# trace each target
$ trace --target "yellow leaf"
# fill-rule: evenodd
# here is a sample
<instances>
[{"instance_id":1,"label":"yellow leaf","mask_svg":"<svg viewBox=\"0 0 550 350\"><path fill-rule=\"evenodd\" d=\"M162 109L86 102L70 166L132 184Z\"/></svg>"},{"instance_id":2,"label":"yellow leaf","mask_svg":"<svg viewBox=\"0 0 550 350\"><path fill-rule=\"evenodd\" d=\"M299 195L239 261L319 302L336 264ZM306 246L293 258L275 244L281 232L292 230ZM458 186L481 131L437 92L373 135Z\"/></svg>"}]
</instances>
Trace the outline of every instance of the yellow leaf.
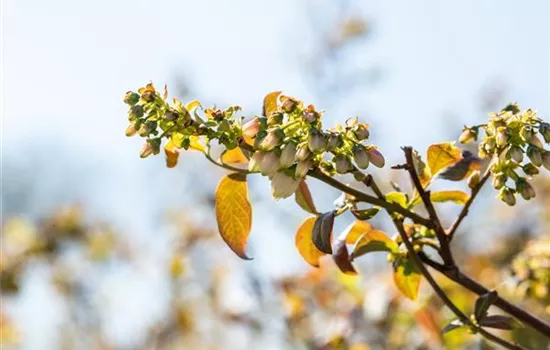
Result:
<instances>
[{"instance_id":1,"label":"yellow leaf","mask_svg":"<svg viewBox=\"0 0 550 350\"><path fill-rule=\"evenodd\" d=\"M365 233L357 240L353 249L350 257L352 260L357 257L361 256L370 252L398 252L398 245L382 231L376 230L372 230Z\"/></svg>"},{"instance_id":2,"label":"yellow leaf","mask_svg":"<svg viewBox=\"0 0 550 350\"><path fill-rule=\"evenodd\" d=\"M466 193L462 191L441 191L439 192L433 192L430 197L433 202L445 202L452 201L458 204L464 204L468 201L469 197L470 196Z\"/></svg>"},{"instance_id":3,"label":"yellow leaf","mask_svg":"<svg viewBox=\"0 0 550 350\"><path fill-rule=\"evenodd\" d=\"M237 147L231 150L226 150L222 153L221 158L222 163L227 164L239 164L246 163L249 161L248 160L242 151L239 147Z\"/></svg>"},{"instance_id":4,"label":"yellow leaf","mask_svg":"<svg viewBox=\"0 0 550 350\"><path fill-rule=\"evenodd\" d=\"M190 142L189 149L198 150L196 151L204 152L206 151L206 147L200 140L199 136L190 136Z\"/></svg>"},{"instance_id":5,"label":"yellow leaf","mask_svg":"<svg viewBox=\"0 0 550 350\"><path fill-rule=\"evenodd\" d=\"M176 166L178 161L179 156L179 152L177 148L172 140L171 140L166 143L166 144L164 148L166 157L166 165L168 168L172 168Z\"/></svg>"},{"instance_id":6,"label":"yellow leaf","mask_svg":"<svg viewBox=\"0 0 550 350\"><path fill-rule=\"evenodd\" d=\"M348 227L344 232L346 244L355 244L358 239L363 235L373 230L372 225L367 222L358 220L348 226Z\"/></svg>"},{"instance_id":7,"label":"yellow leaf","mask_svg":"<svg viewBox=\"0 0 550 350\"><path fill-rule=\"evenodd\" d=\"M304 260L311 265L315 267L319 267L319 260L324 254L314 244L312 239L313 229L314 224L317 218L315 217L309 217L302 222L296 233L295 240L295 245L298 251Z\"/></svg>"},{"instance_id":8,"label":"yellow leaf","mask_svg":"<svg viewBox=\"0 0 550 350\"><path fill-rule=\"evenodd\" d=\"M394 271L393 276L394 282L398 289L408 298L414 301L417 297L421 278L421 274L417 270L417 268L412 261L408 260L401 259L396 262L394 266Z\"/></svg>"},{"instance_id":9,"label":"yellow leaf","mask_svg":"<svg viewBox=\"0 0 550 350\"><path fill-rule=\"evenodd\" d=\"M273 112L277 111L277 102L278 98L281 93L281 91L275 91L266 95L264 99L263 110L263 114L264 116L268 116Z\"/></svg>"},{"instance_id":10,"label":"yellow leaf","mask_svg":"<svg viewBox=\"0 0 550 350\"><path fill-rule=\"evenodd\" d=\"M308 212L314 214L318 213L315 206L308 186L304 179L302 179L295 194L295 200L298 205L303 209Z\"/></svg>"},{"instance_id":11,"label":"yellow leaf","mask_svg":"<svg viewBox=\"0 0 550 350\"><path fill-rule=\"evenodd\" d=\"M224 177L220 182L216 190L215 196L216 200L215 204L216 216L219 231L223 239L234 252L240 257L244 259L250 259L246 254L247 239L250 232L252 220L252 212L250 203L248 197L248 189L246 180L246 176L240 173L235 173Z\"/></svg>"},{"instance_id":12,"label":"yellow leaf","mask_svg":"<svg viewBox=\"0 0 550 350\"><path fill-rule=\"evenodd\" d=\"M407 207L407 198L405 194L400 192L391 192L387 194L386 195L386 201L397 204L403 207Z\"/></svg>"},{"instance_id":13,"label":"yellow leaf","mask_svg":"<svg viewBox=\"0 0 550 350\"><path fill-rule=\"evenodd\" d=\"M193 113L196 108L202 108L202 107L201 103L197 100L194 100L186 104L185 108L189 113Z\"/></svg>"},{"instance_id":14,"label":"yellow leaf","mask_svg":"<svg viewBox=\"0 0 550 350\"><path fill-rule=\"evenodd\" d=\"M441 170L455 164L456 163L461 160L462 156L461 150L455 146L453 142L448 142L446 143L434 144L430 146L427 151L427 160L431 175L434 176Z\"/></svg>"}]
</instances>

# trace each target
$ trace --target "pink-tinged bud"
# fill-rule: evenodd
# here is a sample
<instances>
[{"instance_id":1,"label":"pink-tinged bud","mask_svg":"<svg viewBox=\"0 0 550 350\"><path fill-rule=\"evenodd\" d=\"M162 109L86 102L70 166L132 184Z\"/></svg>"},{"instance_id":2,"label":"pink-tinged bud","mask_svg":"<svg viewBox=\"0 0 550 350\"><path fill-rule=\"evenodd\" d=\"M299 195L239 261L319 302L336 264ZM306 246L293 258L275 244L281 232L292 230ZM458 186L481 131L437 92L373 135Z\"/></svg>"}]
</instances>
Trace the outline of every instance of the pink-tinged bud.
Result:
<instances>
[{"instance_id":1,"label":"pink-tinged bud","mask_svg":"<svg viewBox=\"0 0 550 350\"><path fill-rule=\"evenodd\" d=\"M542 164L546 169L550 171L550 151L545 151L542 155Z\"/></svg>"},{"instance_id":2,"label":"pink-tinged bud","mask_svg":"<svg viewBox=\"0 0 550 350\"><path fill-rule=\"evenodd\" d=\"M550 123L542 122L541 121L539 128L539 132L543 137L546 143L550 143Z\"/></svg>"},{"instance_id":3,"label":"pink-tinged bud","mask_svg":"<svg viewBox=\"0 0 550 350\"><path fill-rule=\"evenodd\" d=\"M342 146L343 142L342 138L340 134L332 133L328 136L327 144L327 148L329 151L333 151L338 148Z\"/></svg>"},{"instance_id":4,"label":"pink-tinged bud","mask_svg":"<svg viewBox=\"0 0 550 350\"><path fill-rule=\"evenodd\" d=\"M502 147L503 147L506 145L507 145L509 138L505 127L499 127L496 136L496 142L497 146Z\"/></svg>"},{"instance_id":5,"label":"pink-tinged bud","mask_svg":"<svg viewBox=\"0 0 550 350\"><path fill-rule=\"evenodd\" d=\"M531 126L529 125L525 125L521 128L520 133L520 135L522 139L526 142L529 142L532 137L534 134L534 133Z\"/></svg>"},{"instance_id":6,"label":"pink-tinged bud","mask_svg":"<svg viewBox=\"0 0 550 350\"><path fill-rule=\"evenodd\" d=\"M513 190L507 187L505 187L500 190L498 197L504 202L510 206L514 206L516 203L516 198L515 198Z\"/></svg>"},{"instance_id":7,"label":"pink-tinged bud","mask_svg":"<svg viewBox=\"0 0 550 350\"><path fill-rule=\"evenodd\" d=\"M498 174L495 174L492 180L492 184L494 188L498 190L499 189L503 188L506 183L507 179L507 177L505 174L501 173L496 173Z\"/></svg>"},{"instance_id":8,"label":"pink-tinged bud","mask_svg":"<svg viewBox=\"0 0 550 350\"><path fill-rule=\"evenodd\" d=\"M310 135L308 141L308 146L311 152L315 153L324 151L326 147L326 139L325 135L321 132L320 132L315 129L310 130Z\"/></svg>"},{"instance_id":9,"label":"pink-tinged bud","mask_svg":"<svg viewBox=\"0 0 550 350\"><path fill-rule=\"evenodd\" d=\"M272 113L267 119L267 125L270 126L278 126L282 124L283 122L283 115L282 113L274 112L276 113Z\"/></svg>"},{"instance_id":10,"label":"pink-tinged bud","mask_svg":"<svg viewBox=\"0 0 550 350\"><path fill-rule=\"evenodd\" d=\"M125 135L129 137L134 136L137 132L137 131L135 127L136 122L131 122L129 126L127 128L125 132Z\"/></svg>"},{"instance_id":11,"label":"pink-tinged bud","mask_svg":"<svg viewBox=\"0 0 550 350\"><path fill-rule=\"evenodd\" d=\"M281 153L280 159L280 163L281 169L285 169L291 166L294 162L296 154L296 150L297 148L296 143L295 143L291 141L285 145L284 146Z\"/></svg>"},{"instance_id":12,"label":"pink-tinged bud","mask_svg":"<svg viewBox=\"0 0 550 350\"><path fill-rule=\"evenodd\" d=\"M255 117L242 125L242 134L247 137L251 138L255 137L258 132L260 129L260 121L258 117Z\"/></svg>"},{"instance_id":13,"label":"pink-tinged bud","mask_svg":"<svg viewBox=\"0 0 550 350\"><path fill-rule=\"evenodd\" d=\"M464 128L462 133L459 138L459 142L465 144L477 139L477 131L474 129L468 128Z\"/></svg>"},{"instance_id":14,"label":"pink-tinged bud","mask_svg":"<svg viewBox=\"0 0 550 350\"><path fill-rule=\"evenodd\" d=\"M311 162L308 160L304 160L306 161L301 161L297 163L295 173L295 178L300 179L306 176L311 167Z\"/></svg>"},{"instance_id":15,"label":"pink-tinged bud","mask_svg":"<svg viewBox=\"0 0 550 350\"><path fill-rule=\"evenodd\" d=\"M368 168L370 162L369 159L369 155L366 150L364 146L360 145L355 145L352 150L354 157L355 162L359 168L364 169Z\"/></svg>"},{"instance_id":16,"label":"pink-tinged bud","mask_svg":"<svg viewBox=\"0 0 550 350\"><path fill-rule=\"evenodd\" d=\"M527 155L530 160L534 165L538 167L542 165L542 155L540 149L534 146L530 145L527 150Z\"/></svg>"},{"instance_id":17,"label":"pink-tinged bud","mask_svg":"<svg viewBox=\"0 0 550 350\"><path fill-rule=\"evenodd\" d=\"M280 167L280 163L279 158L275 152L267 152L263 154L259 163L260 168L260 172L265 176L270 176L277 172L278 171Z\"/></svg>"},{"instance_id":18,"label":"pink-tinged bud","mask_svg":"<svg viewBox=\"0 0 550 350\"><path fill-rule=\"evenodd\" d=\"M282 104L282 108L284 112L288 113L292 113L298 104L298 102L292 98L288 97L287 97Z\"/></svg>"},{"instance_id":19,"label":"pink-tinged bud","mask_svg":"<svg viewBox=\"0 0 550 350\"><path fill-rule=\"evenodd\" d=\"M523 152L521 148L517 146L513 146L509 149L508 153L509 157L514 161L517 163L521 163L523 160Z\"/></svg>"},{"instance_id":20,"label":"pink-tinged bud","mask_svg":"<svg viewBox=\"0 0 550 350\"><path fill-rule=\"evenodd\" d=\"M348 172L352 169L352 165L350 161L347 156L341 155L336 155L333 159L335 166L336 173L337 172L341 174L344 174Z\"/></svg>"},{"instance_id":21,"label":"pink-tinged bud","mask_svg":"<svg viewBox=\"0 0 550 350\"><path fill-rule=\"evenodd\" d=\"M370 135L370 133L368 129L368 125L366 124L357 124L354 129L354 134L358 140L362 141L363 140L367 139Z\"/></svg>"},{"instance_id":22,"label":"pink-tinged bud","mask_svg":"<svg viewBox=\"0 0 550 350\"><path fill-rule=\"evenodd\" d=\"M290 196L295 193L298 188L300 182L299 178L297 181L294 177L287 175L284 171L280 171L275 173L271 181L272 194L275 199L286 198Z\"/></svg>"},{"instance_id":23,"label":"pink-tinged bud","mask_svg":"<svg viewBox=\"0 0 550 350\"><path fill-rule=\"evenodd\" d=\"M533 135L529 141L530 144L538 148L543 149L544 147L544 146L540 139L535 135Z\"/></svg>"},{"instance_id":24,"label":"pink-tinged bud","mask_svg":"<svg viewBox=\"0 0 550 350\"><path fill-rule=\"evenodd\" d=\"M523 165L522 169L525 174L531 176L533 176L539 174L540 171L539 170L536 166L531 163L526 163L528 164Z\"/></svg>"},{"instance_id":25,"label":"pink-tinged bud","mask_svg":"<svg viewBox=\"0 0 550 350\"><path fill-rule=\"evenodd\" d=\"M157 155L156 154L160 153L160 146L161 140L159 139L148 139L144 145L140 153L140 158L145 158L153 154Z\"/></svg>"},{"instance_id":26,"label":"pink-tinged bud","mask_svg":"<svg viewBox=\"0 0 550 350\"><path fill-rule=\"evenodd\" d=\"M375 166L379 168L383 168L385 165L385 159L383 155L374 147L373 147L368 150L369 158L370 162Z\"/></svg>"},{"instance_id":27,"label":"pink-tinged bud","mask_svg":"<svg viewBox=\"0 0 550 350\"><path fill-rule=\"evenodd\" d=\"M256 151L250 159L248 166L248 170L251 172L260 172L260 165L262 161L264 154L264 153L260 151Z\"/></svg>"},{"instance_id":28,"label":"pink-tinged bud","mask_svg":"<svg viewBox=\"0 0 550 350\"><path fill-rule=\"evenodd\" d=\"M309 150L308 146L304 144L300 145L297 148L295 159L297 161L303 161L307 159L310 155L311 153Z\"/></svg>"},{"instance_id":29,"label":"pink-tinged bud","mask_svg":"<svg viewBox=\"0 0 550 350\"><path fill-rule=\"evenodd\" d=\"M479 185L480 181L480 172L477 170L470 175L467 181L467 184L470 189L474 189L475 188Z\"/></svg>"},{"instance_id":30,"label":"pink-tinged bud","mask_svg":"<svg viewBox=\"0 0 550 350\"><path fill-rule=\"evenodd\" d=\"M269 131L266 137L261 141L259 145L259 149L263 151L270 151L281 144L284 137L284 132L280 129L274 129L276 130Z\"/></svg>"},{"instance_id":31,"label":"pink-tinged bud","mask_svg":"<svg viewBox=\"0 0 550 350\"><path fill-rule=\"evenodd\" d=\"M523 178L519 178L516 182L516 192L520 193L520 195L524 198L522 199L528 200L535 197L536 195L535 191L531 185Z\"/></svg>"}]
</instances>

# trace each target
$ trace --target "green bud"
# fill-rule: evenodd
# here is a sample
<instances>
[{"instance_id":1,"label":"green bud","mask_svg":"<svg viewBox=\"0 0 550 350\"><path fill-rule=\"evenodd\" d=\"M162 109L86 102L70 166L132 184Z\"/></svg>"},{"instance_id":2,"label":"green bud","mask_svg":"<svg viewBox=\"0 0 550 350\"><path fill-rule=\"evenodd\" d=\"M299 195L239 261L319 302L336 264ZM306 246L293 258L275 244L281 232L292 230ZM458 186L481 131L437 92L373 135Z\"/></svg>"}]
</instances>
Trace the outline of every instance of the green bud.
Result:
<instances>
[{"instance_id":1,"label":"green bud","mask_svg":"<svg viewBox=\"0 0 550 350\"><path fill-rule=\"evenodd\" d=\"M505 127L499 127L497 131L496 138L496 142L497 146L502 147L503 147L506 145L507 145L509 139L508 136L507 131Z\"/></svg>"},{"instance_id":2,"label":"green bud","mask_svg":"<svg viewBox=\"0 0 550 350\"><path fill-rule=\"evenodd\" d=\"M282 124L283 120L283 115L282 113L274 112L276 113L272 113L267 119L267 125L270 126L278 126Z\"/></svg>"},{"instance_id":3,"label":"green bud","mask_svg":"<svg viewBox=\"0 0 550 350\"><path fill-rule=\"evenodd\" d=\"M153 131L157 129L158 122L151 120L147 120L146 122L142 124L138 131L139 135L143 137L149 136Z\"/></svg>"},{"instance_id":4,"label":"green bud","mask_svg":"<svg viewBox=\"0 0 550 350\"><path fill-rule=\"evenodd\" d=\"M144 114L144 110L142 106L140 105L135 105L130 109L129 118L130 119L137 119L142 118Z\"/></svg>"},{"instance_id":5,"label":"green bud","mask_svg":"<svg viewBox=\"0 0 550 350\"><path fill-rule=\"evenodd\" d=\"M545 168L550 171L550 151L544 151L542 154L542 163Z\"/></svg>"},{"instance_id":6,"label":"green bud","mask_svg":"<svg viewBox=\"0 0 550 350\"><path fill-rule=\"evenodd\" d=\"M250 159L248 166L248 170L251 172L259 172L260 170L260 165L262 161L264 154L264 153L260 151L256 151L252 156Z\"/></svg>"},{"instance_id":7,"label":"green bud","mask_svg":"<svg viewBox=\"0 0 550 350\"><path fill-rule=\"evenodd\" d=\"M259 145L259 149L265 151L270 151L281 144L284 137L284 133L281 129L277 128L277 129L269 131L265 138L261 141Z\"/></svg>"},{"instance_id":8,"label":"green bud","mask_svg":"<svg viewBox=\"0 0 550 350\"><path fill-rule=\"evenodd\" d=\"M308 141L308 146L311 152L315 153L322 152L325 150L326 146L326 139L325 135L321 132L315 129L311 129L310 134Z\"/></svg>"},{"instance_id":9,"label":"green bud","mask_svg":"<svg viewBox=\"0 0 550 350\"><path fill-rule=\"evenodd\" d=\"M529 125L525 125L521 128L520 133L520 135L522 139L526 142L530 142L529 141L532 137L534 134L534 133L531 126Z\"/></svg>"},{"instance_id":10,"label":"green bud","mask_svg":"<svg viewBox=\"0 0 550 350\"><path fill-rule=\"evenodd\" d=\"M166 121L174 121L178 119L179 115L177 111L169 109L169 110L166 111L163 117Z\"/></svg>"},{"instance_id":11,"label":"green bud","mask_svg":"<svg viewBox=\"0 0 550 350\"><path fill-rule=\"evenodd\" d=\"M350 171L352 167L351 163L347 156L342 155L340 154L341 155L336 155L333 159L336 171L337 172L341 174L344 174Z\"/></svg>"},{"instance_id":12,"label":"green bud","mask_svg":"<svg viewBox=\"0 0 550 350\"><path fill-rule=\"evenodd\" d=\"M295 161L303 161L307 159L310 155L311 154L307 145L303 144L297 147L296 155L295 157Z\"/></svg>"},{"instance_id":13,"label":"green bud","mask_svg":"<svg viewBox=\"0 0 550 350\"><path fill-rule=\"evenodd\" d=\"M155 92L150 90L146 90L141 96L142 99L147 102L153 102L155 99L156 94Z\"/></svg>"},{"instance_id":14,"label":"green bud","mask_svg":"<svg viewBox=\"0 0 550 350\"><path fill-rule=\"evenodd\" d=\"M376 147L370 147L368 150L369 159L371 163L375 166L379 168L383 168L385 164L385 159L381 152L380 153Z\"/></svg>"},{"instance_id":15,"label":"green bud","mask_svg":"<svg viewBox=\"0 0 550 350\"><path fill-rule=\"evenodd\" d=\"M543 137L546 143L550 143L550 123L542 122L541 122L539 126L539 132Z\"/></svg>"},{"instance_id":16,"label":"green bud","mask_svg":"<svg viewBox=\"0 0 550 350\"><path fill-rule=\"evenodd\" d=\"M156 154L160 153L160 146L161 140L157 138L153 139L148 139L144 145L140 153L140 158L145 158L151 155L152 154Z\"/></svg>"},{"instance_id":17,"label":"green bud","mask_svg":"<svg viewBox=\"0 0 550 350\"><path fill-rule=\"evenodd\" d=\"M540 149L534 146L530 145L527 150L527 155L530 160L534 165L538 167L542 165L542 155Z\"/></svg>"},{"instance_id":18,"label":"green bud","mask_svg":"<svg viewBox=\"0 0 550 350\"><path fill-rule=\"evenodd\" d=\"M291 141L285 145L284 146L281 153L280 160L280 164L282 169L285 169L291 166L294 162L296 154L297 147L295 142Z\"/></svg>"},{"instance_id":19,"label":"green bud","mask_svg":"<svg viewBox=\"0 0 550 350\"><path fill-rule=\"evenodd\" d=\"M533 135L529 141L530 144L538 148L543 149L544 147L544 146L540 140L536 135Z\"/></svg>"},{"instance_id":20,"label":"green bud","mask_svg":"<svg viewBox=\"0 0 550 350\"><path fill-rule=\"evenodd\" d=\"M273 152L267 152L263 154L259 163L260 172L265 176L270 176L272 175L280 169L280 164L279 157L276 153L272 151Z\"/></svg>"},{"instance_id":21,"label":"green bud","mask_svg":"<svg viewBox=\"0 0 550 350\"><path fill-rule=\"evenodd\" d=\"M480 172L477 170L470 175L467 181L467 184L470 189L474 189L475 188L479 185L480 181Z\"/></svg>"},{"instance_id":22,"label":"green bud","mask_svg":"<svg viewBox=\"0 0 550 350\"><path fill-rule=\"evenodd\" d=\"M485 145L484 143L480 143L478 146L478 154L479 158L483 159L488 157L488 154L485 149Z\"/></svg>"},{"instance_id":23,"label":"green bud","mask_svg":"<svg viewBox=\"0 0 550 350\"><path fill-rule=\"evenodd\" d=\"M508 155L511 159L517 163L521 163L523 160L523 152L521 148L517 146L511 146L508 152Z\"/></svg>"},{"instance_id":24,"label":"green bud","mask_svg":"<svg viewBox=\"0 0 550 350\"><path fill-rule=\"evenodd\" d=\"M294 177L286 174L284 171L279 171L274 174L271 182L272 194L275 199L286 198L290 196L295 193L299 186L300 180L294 179Z\"/></svg>"},{"instance_id":25,"label":"green bud","mask_svg":"<svg viewBox=\"0 0 550 350\"><path fill-rule=\"evenodd\" d=\"M329 151L333 151L343 145L343 142L341 134L331 133L328 135L327 148Z\"/></svg>"},{"instance_id":26,"label":"green bud","mask_svg":"<svg viewBox=\"0 0 550 350\"><path fill-rule=\"evenodd\" d=\"M133 106L138 103L140 98L139 94L136 93L131 91L128 91L125 96L124 98L124 102L129 105Z\"/></svg>"},{"instance_id":27,"label":"green bud","mask_svg":"<svg viewBox=\"0 0 550 350\"><path fill-rule=\"evenodd\" d=\"M355 162L359 168L364 169L366 169L369 165L370 161L369 160L369 156L364 146L360 145L355 145L352 150Z\"/></svg>"},{"instance_id":28,"label":"green bud","mask_svg":"<svg viewBox=\"0 0 550 350\"><path fill-rule=\"evenodd\" d=\"M368 125L366 124L357 124L354 129L354 134L358 140L362 141L363 140L367 139L370 135L370 133L368 129Z\"/></svg>"},{"instance_id":29,"label":"green bud","mask_svg":"<svg viewBox=\"0 0 550 350\"><path fill-rule=\"evenodd\" d=\"M528 183L526 179L522 178L519 178L516 182L516 192L520 193L520 195L524 198L522 199L528 200L535 197L536 195L535 191L532 186Z\"/></svg>"},{"instance_id":30,"label":"green bud","mask_svg":"<svg viewBox=\"0 0 550 350\"><path fill-rule=\"evenodd\" d=\"M254 140L254 148L259 149L260 149L260 145L265 137L266 137L268 133L264 130L260 130L256 135L255 139Z\"/></svg>"},{"instance_id":31,"label":"green bud","mask_svg":"<svg viewBox=\"0 0 550 350\"><path fill-rule=\"evenodd\" d=\"M507 177L505 174L501 173L498 173L493 175L492 184L495 189L500 189L504 187L506 183L507 179Z\"/></svg>"},{"instance_id":32,"label":"green bud","mask_svg":"<svg viewBox=\"0 0 550 350\"><path fill-rule=\"evenodd\" d=\"M125 135L129 137L132 136L134 136L137 132L136 127L135 129L136 122L134 121L132 121L125 131Z\"/></svg>"},{"instance_id":33,"label":"green bud","mask_svg":"<svg viewBox=\"0 0 550 350\"><path fill-rule=\"evenodd\" d=\"M311 161L307 160L305 160L297 163L295 171L295 178L300 179L306 176L311 167Z\"/></svg>"},{"instance_id":34,"label":"green bud","mask_svg":"<svg viewBox=\"0 0 550 350\"><path fill-rule=\"evenodd\" d=\"M463 131L459 138L459 142L465 144L466 144L472 141L477 140L477 130L472 128L465 127L463 130Z\"/></svg>"},{"instance_id":35,"label":"green bud","mask_svg":"<svg viewBox=\"0 0 550 350\"><path fill-rule=\"evenodd\" d=\"M507 187L505 187L500 190L498 197L504 202L510 206L514 206L516 203L516 198L515 198L513 190Z\"/></svg>"},{"instance_id":36,"label":"green bud","mask_svg":"<svg viewBox=\"0 0 550 350\"><path fill-rule=\"evenodd\" d=\"M528 164L523 165L522 169L526 175L533 176L539 174L539 170L536 166L531 163L526 163Z\"/></svg>"},{"instance_id":37,"label":"green bud","mask_svg":"<svg viewBox=\"0 0 550 350\"><path fill-rule=\"evenodd\" d=\"M496 141L494 137L489 137L485 140L484 145L485 150L488 154L492 154L494 152L496 145Z\"/></svg>"}]
</instances>

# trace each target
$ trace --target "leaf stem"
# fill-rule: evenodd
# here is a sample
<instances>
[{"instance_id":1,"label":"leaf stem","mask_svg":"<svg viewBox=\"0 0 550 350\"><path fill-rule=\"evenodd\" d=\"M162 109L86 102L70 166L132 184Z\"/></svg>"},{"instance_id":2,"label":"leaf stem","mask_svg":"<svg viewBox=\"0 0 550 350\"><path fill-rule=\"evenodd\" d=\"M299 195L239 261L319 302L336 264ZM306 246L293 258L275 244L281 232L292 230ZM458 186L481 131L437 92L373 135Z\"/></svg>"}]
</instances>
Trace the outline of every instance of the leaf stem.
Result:
<instances>
[{"instance_id":1,"label":"leaf stem","mask_svg":"<svg viewBox=\"0 0 550 350\"><path fill-rule=\"evenodd\" d=\"M208 145L206 151L204 152L206 159L207 159L211 162L219 167L232 171L248 174L253 173L249 171L250 170L234 167L229 165L218 161L213 158L210 153L210 145Z\"/></svg>"}]
</instances>

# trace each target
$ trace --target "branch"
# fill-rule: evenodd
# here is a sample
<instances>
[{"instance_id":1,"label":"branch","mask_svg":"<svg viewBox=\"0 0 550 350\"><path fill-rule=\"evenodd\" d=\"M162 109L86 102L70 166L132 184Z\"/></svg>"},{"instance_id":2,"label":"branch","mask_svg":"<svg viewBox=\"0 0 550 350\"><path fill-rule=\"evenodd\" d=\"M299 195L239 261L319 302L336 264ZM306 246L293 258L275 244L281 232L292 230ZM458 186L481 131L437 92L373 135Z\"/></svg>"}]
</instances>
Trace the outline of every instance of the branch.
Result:
<instances>
[{"instance_id":1,"label":"branch","mask_svg":"<svg viewBox=\"0 0 550 350\"><path fill-rule=\"evenodd\" d=\"M454 267L455 265L449 245L447 237L431 200L429 191L425 191L422 185L414 166L413 153L413 149L410 147L403 147L403 151L405 152L406 162L406 169L410 174L413 184L422 200L431 220L433 223L433 228L437 237L440 242L441 256L445 264L450 267Z\"/></svg>"}]
</instances>

